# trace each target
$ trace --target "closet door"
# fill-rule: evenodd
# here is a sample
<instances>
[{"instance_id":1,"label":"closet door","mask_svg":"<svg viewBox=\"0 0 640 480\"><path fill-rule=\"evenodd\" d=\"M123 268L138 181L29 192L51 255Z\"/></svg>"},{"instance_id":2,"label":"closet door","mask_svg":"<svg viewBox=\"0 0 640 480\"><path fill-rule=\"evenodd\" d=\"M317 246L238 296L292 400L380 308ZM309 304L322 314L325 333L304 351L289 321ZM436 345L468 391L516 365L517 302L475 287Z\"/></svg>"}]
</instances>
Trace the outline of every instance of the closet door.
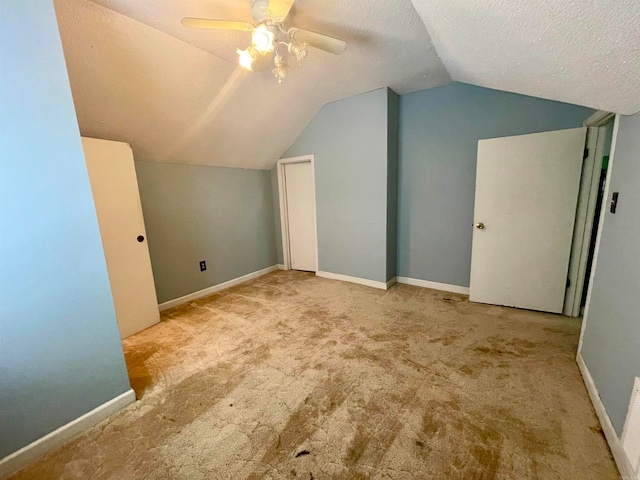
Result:
<instances>
[{"instance_id":1,"label":"closet door","mask_svg":"<svg viewBox=\"0 0 640 480\"><path fill-rule=\"evenodd\" d=\"M315 219L313 191L313 179L312 166L310 162L285 164L284 169L285 173L286 197L286 204L288 220L288 228L290 259L290 268L295 270L310 271L316 271L316 250Z\"/></svg>"},{"instance_id":2,"label":"closet door","mask_svg":"<svg viewBox=\"0 0 640 480\"><path fill-rule=\"evenodd\" d=\"M121 337L125 338L157 323L160 319L137 181L132 150L128 144L117 142L82 137L82 141L100 229L110 283Z\"/></svg>"}]
</instances>

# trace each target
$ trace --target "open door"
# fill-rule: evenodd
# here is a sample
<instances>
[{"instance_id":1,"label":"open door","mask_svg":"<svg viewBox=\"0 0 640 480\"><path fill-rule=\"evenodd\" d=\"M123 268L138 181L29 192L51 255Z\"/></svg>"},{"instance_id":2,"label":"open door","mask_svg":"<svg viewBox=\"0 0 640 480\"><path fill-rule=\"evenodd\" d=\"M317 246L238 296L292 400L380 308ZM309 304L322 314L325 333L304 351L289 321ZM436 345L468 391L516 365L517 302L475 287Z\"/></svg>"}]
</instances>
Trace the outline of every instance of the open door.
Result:
<instances>
[{"instance_id":1,"label":"open door","mask_svg":"<svg viewBox=\"0 0 640 480\"><path fill-rule=\"evenodd\" d=\"M557 313L561 313L563 309L569 262L586 136L586 128L573 129L483 140L479 140L476 185L470 292L471 301Z\"/></svg>"},{"instance_id":2,"label":"open door","mask_svg":"<svg viewBox=\"0 0 640 480\"><path fill-rule=\"evenodd\" d=\"M314 272L318 271L318 258L315 193L314 166L314 160L312 155L284 159L280 159L277 164L282 234L283 260L285 269L289 269Z\"/></svg>"},{"instance_id":3,"label":"open door","mask_svg":"<svg viewBox=\"0 0 640 480\"><path fill-rule=\"evenodd\" d=\"M290 262L290 268L295 270L310 271L316 271L316 255L315 212L313 190L313 178L311 161L302 163L292 163L284 165L286 202L288 223Z\"/></svg>"},{"instance_id":4,"label":"open door","mask_svg":"<svg viewBox=\"0 0 640 480\"><path fill-rule=\"evenodd\" d=\"M155 287L146 236L132 150L128 144L117 142L83 137L82 142L97 215L120 334L122 339L158 323L160 319Z\"/></svg>"}]
</instances>

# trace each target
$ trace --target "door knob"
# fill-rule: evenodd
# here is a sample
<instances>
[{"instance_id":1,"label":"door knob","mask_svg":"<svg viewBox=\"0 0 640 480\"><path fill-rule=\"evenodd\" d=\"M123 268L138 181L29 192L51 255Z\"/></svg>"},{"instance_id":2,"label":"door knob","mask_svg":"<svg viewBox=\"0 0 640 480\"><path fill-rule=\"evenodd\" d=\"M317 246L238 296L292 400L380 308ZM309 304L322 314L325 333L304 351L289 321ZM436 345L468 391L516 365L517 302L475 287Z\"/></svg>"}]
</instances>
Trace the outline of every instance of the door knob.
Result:
<instances>
[{"instance_id":1,"label":"door knob","mask_svg":"<svg viewBox=\"0 0 640 480\"><path fill-rule=\"evenodd\" d=\"M481 222L475 224L475 227L479 229L484 229L485 227L485 225Z\"/></svg>"},{"instance_id":2,"label":"door knob","mask_svg":"<svg viewBox=\"0 0 640 480\"><path fill-rule=\"evenodd\" d=\"M137 237L137 241L139 242L143 242L144 240L144 236L140 235Z\"/></svg>"}]
</instances>

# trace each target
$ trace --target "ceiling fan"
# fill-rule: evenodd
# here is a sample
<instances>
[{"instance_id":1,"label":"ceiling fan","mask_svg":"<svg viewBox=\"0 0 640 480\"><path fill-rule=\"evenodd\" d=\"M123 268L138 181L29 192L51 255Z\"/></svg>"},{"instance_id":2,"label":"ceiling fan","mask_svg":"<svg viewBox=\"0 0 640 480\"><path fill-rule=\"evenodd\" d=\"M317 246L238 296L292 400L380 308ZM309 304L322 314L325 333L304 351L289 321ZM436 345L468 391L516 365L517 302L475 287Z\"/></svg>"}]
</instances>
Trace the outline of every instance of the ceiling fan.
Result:
<instances>
[{"instance_id":1,"label":"ceiling fan","mask_svg":"<svg viewBox=\"0 0 640 480\"><path fill-rule=\"evenodd\" d=\"M252 0L252 14L255 24L241 21L231 21L186 17L180 22L185 26L191 28L246 31L252 33L252 43L246 50L237 49L240 65L247 70L261 71L270 67L273 59L273 73L281 85L288 71L287 56L291 55L299 62L307 56L309 46L340 56L346 49L346 41L322 34L297 28L286 29L283 24L288 15L295 0Z\"/></svg>"}]
</instances>

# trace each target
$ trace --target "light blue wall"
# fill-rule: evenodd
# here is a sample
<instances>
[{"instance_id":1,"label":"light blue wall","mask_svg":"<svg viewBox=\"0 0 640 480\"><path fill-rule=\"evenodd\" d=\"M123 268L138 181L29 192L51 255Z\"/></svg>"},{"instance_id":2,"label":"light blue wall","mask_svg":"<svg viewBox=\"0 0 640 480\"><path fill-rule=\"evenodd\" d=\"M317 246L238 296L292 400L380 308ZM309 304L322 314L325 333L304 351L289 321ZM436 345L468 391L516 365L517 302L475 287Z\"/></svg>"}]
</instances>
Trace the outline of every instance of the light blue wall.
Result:
<instances>
[{"instance_id":1,"label":"light blue wall","mask_svg":"<svg viewBox=\"0 0 640 480\"><path fill-rule=\"evenodd\" d=\"M276 264L275 230L270 172L265 170L250 170L214 167L135 162L158 300L162 303L271 266ZM198 265L201 260L207 261L207 271L201 272Z\"/></svg>"},{"instance_id":2,"label":"light blue wall","mask_svg":"<svg viewBox=\"0 0 640 480\"><path fill-rule=\"evenodd\" d=\"M609 195L603 206L606 210L588 310L582 349L582 355L595 383L608 414L618 434L622 432L635 377L640 376L640 147L640 114L621 118L613 158ZM618 206L615 214L608 212L612 192L619 192Z\"/></svg>"},{"instance_id":3,"label":"light blue wall","mask_svg":"<svg viewBox=\"0 0 640 480\"><path fill-rule=\"evenodd\" d=\"M3 0L0 4L0 157L0 328L0 459L128 390L129 386L93 201L52 1Z\"/></svg>"},{"instance_id":4,"label":"light blue wall","mask_svg":"<svg viewBox=\"0 0 640 480\"><path fill-rule=\"evenodd\" d=\"M388 92L384 88L328 104L324 106L285 154L283 158L314 154L315 158L316 200L318 237L319 270L377 281L386 282L387 242L387 125Z\"/></svg>"},{"instance_id":5,"label":"light blue wall","mask_svg":"<svg viewBox=\"0 0 640 480\"><path fill-rule=\"evenodd\" d=\"M482 139L578 127L593 111L586 108L457 83L401 96L400 105L398 244L398 275L406 277L462 286L469 286L476 166L477 142Z\"/></svg>"}]
</instances>

